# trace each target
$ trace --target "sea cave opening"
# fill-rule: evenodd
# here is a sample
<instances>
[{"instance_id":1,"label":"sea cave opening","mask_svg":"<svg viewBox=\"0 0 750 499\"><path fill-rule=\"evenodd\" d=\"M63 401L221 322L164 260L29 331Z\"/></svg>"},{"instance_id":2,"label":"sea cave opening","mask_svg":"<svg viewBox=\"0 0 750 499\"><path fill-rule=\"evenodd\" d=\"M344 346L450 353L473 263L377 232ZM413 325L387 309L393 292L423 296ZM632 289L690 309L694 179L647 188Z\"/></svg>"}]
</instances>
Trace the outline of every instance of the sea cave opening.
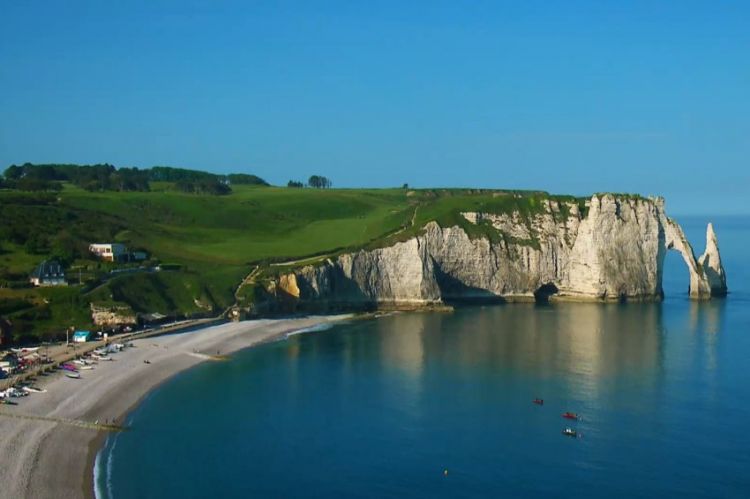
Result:
<instances>
[{"instance_id":1,"label":"sea cave opening","mask_svg":"<svg viewBox=\"0 0 750 499\"><path fill-rule=\"evenodd\" d=\"M662 284L663 297L670 297L683 296L689 293L690 277L690 273L683 256L680 252L673 248L669 248L665 255L663 267Z\"/></svg>"},{"instance_id":2,"label":"sea cave opening","mask_svg":"<svg viewBox=\"0 0 750 499\"><path fill-rule=\"evenodd\" d=\"M534 293L535 302L538 304L544 304L549 303L550 297L558 293L558 289L556 285L552 283L548 283L539 287Z\"/></svg>"}]
</instances>

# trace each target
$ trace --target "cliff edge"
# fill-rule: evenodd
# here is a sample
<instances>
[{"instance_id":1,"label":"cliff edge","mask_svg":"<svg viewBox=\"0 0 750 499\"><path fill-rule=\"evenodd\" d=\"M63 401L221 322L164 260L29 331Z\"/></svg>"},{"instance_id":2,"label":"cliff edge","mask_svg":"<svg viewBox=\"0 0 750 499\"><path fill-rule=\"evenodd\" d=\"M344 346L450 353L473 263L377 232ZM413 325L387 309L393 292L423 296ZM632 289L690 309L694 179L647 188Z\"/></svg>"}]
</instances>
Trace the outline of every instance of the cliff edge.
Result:
<instances>
[{"instance_id":1,"label":"cliff edge","mask_svg":"<svg viewBox=\"0 0 750 499\"><path fill-rule=\"evenodd\" d=\"M682 255L690 274L690 298L703 300L727 294L726 278L713 225L708 226L706 251L698 260L681 227L665 213L663 199L606 194L592 196L584 205L548 199L536 212L461 212L467 226L442 226L434 221L426 224L416 236L386 247L347 253L296 269L265 282L263 296L256 304L257 312L285 309L316 311L341 309L414 308L460 301L521 301L571 300L604 301L657 300L663 298L662 281L664 260L667 250L676 250Z\"/></svg>"}]
</instances>

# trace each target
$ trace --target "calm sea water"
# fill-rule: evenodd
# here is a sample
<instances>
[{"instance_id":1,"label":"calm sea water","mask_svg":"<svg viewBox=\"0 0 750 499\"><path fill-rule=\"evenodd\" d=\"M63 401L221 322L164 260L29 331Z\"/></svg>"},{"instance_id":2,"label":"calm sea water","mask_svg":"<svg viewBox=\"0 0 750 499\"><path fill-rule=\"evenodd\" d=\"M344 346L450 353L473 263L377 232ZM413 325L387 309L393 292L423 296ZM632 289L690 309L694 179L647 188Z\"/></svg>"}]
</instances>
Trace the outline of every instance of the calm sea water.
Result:
<instances>
[{"instance_id":1,"label":"calm sea water","mask_svg":"<svg viewBox=\"0 0 750 499\"><path fill-rule=\"evenodd\" d=\"M750 245L750 219L714 217L732 293L727 300L693 304L685 297L688 275L678 254L668 257L665 281L666 300L659 304L599 305L595 304L519 305L466 308L452 314L410 313L339 325L329 330L296 335L282 341L236 354L230 362L205 364L181 374L150 395L129 418L134 429L111 438L100 456L97 483L101 496L119 498L152 497L416 497L750 497L750 291L743 247ZM706 216L680 220L700 254L703 249ZM561 418L562 411L580 412L583 421L571 422ZM567 425L575 427L584 437L575 439L560 434ZM533 397L544 397L544 407L532 404Z\"/></svg>"}]
</instances>

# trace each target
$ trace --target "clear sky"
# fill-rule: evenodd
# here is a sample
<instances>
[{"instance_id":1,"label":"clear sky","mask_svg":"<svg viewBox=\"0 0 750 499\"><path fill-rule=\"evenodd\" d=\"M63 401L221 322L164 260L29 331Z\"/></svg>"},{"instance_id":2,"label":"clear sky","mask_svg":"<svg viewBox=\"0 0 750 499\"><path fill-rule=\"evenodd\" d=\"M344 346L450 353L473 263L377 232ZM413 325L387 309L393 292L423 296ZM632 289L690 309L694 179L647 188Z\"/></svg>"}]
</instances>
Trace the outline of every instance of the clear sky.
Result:
<instances>
[{"instance_id":1,"label":"clear sky","mask_svg":"<svg viewBox=\"0 0 750 499\"><path fill-rule=\"evenodd\" d=\"M172 165L221 172L250 172L279 184L315 173L331 177L336 186L455 186L533 188L572 194L611 191L666 195L672 213L750 213L750 2L633 1L343 2L83 1L5 0L0 8L0 168L23 162L113 163L118 166Z\"/></svg>"}]
</instances>

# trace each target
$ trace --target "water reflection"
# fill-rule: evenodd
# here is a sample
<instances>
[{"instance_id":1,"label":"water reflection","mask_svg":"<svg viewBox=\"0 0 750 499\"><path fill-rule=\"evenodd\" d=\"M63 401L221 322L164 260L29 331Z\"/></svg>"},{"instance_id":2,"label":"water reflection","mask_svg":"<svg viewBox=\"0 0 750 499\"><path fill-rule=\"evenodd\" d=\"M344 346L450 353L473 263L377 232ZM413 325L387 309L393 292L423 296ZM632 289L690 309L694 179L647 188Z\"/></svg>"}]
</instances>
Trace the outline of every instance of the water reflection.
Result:
<instances>
[{"instance_id":1,"label":"water reflection","mask_svg":"<svg viewBox=\"0 0 750 499\"><path fill-rule=\"evenodd\" d=\"M690 329L692 334L699 337L698 343L702 343L702 347L705 358L705 367L710 371L715 371L718 366L718 361L717 350L719 345L720 333L723 329L724 316L726 305L726 299L721 299L703 303L691 303L690 310Z\"/></svg>"},{"instance_id":2,"label":"water reflection","mask_svg":"<svg viewBox=\"0 0 750 499\"><path fill-rule=\"evenodd\" d=\"M716 369L716 349L725 306L723 301L700 303L686 301L670 304L561 304L542 306L520 304L460 309L453 313L410 313L396 314L352 325L345 335L318 334L305 347L307 358L325 354L333 342L337 342L336 355L340 356L343 374L358 370L362 362L377 362L381 370L394 373L402 384L400 396L417 399L420 394L424 376L432 370L443 370L456 373L475 374L477 370L508 375L531 376L543 385L544 380L564 378L572 395L584 400L593 400L602 395L602 387L612 388L612 384L625 382L657 386L666 369L679 369L705 355L707 369ZM301 358L299 344L290 341L288 357ZM669 341L678 362L665 362ZM669 311L669 328L664 323L665 306Z\"/></svg>"},{"instance_id":3,"label":"water reflection","mask_svg":"<svg viewBox=\"0 0 750 499\"><path fill-rule=\"evenodd\" d=\"M645 370L658 368L662 342L661 309L659 305L629 305L567 304L545 307L515 305L460 310L453 314L405 314L381 319L378 327L383 362L417 375L424 367L426 362L456 364L468 369L491 368L533 371L539 376L552 376L562 372L598 377L616 375L624 371L641 373Z\"/></svg>"},{"instance_id":4,"label":"water reflection","mask_svg":"<svg viewBox=\"0 0 750 499\"><path fill-rule=\"evenodd\" d=\"M722 327L723 314L726 306L726 299L719 299L706 302L690 302L690 324L692 332L703 332L714 335L718 333Z\"/></svg>"},{"instance_id":5,"label":"water reflection","mask_svg":"<svg viewBox=\"0 0 750 499\"><path fill-rule=\"evenodd\" d=\"M413 314L400 314L393 320L385 320L377 321L377 330L380 340L380 348L382 360L386 366L402 370L407 378L418 378L421 374L424 367L424 342L423 335L430 322L428 318L429 314L411 313Z\"/></svg>"}]
</instances>

